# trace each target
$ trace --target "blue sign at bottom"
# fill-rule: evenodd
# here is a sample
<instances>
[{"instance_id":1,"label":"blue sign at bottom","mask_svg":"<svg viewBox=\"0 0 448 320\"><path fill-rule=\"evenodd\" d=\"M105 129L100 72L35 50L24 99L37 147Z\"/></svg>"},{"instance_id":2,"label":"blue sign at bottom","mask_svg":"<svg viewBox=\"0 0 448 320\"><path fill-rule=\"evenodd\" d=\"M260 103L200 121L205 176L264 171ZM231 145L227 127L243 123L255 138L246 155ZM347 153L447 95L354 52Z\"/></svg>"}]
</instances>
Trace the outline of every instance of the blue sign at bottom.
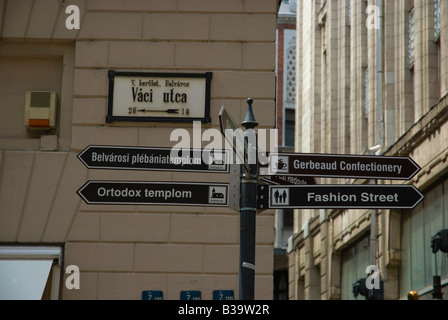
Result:
<instances>
[{"instance_id":1,"label":"blue sign at bottom","mask_svg":"<svg viewBox=\"0 0 448 320\"><path fill-rule=\"evenodd\" d=\"M234 300L234 291L232 290L214 290L213 293L213 300Z\"/></svg>"},{"instance_id":2,"label":"blue sign at bottom","mask_svg":"<svg viewBox=\"0 0 448 320\"><path fill-rule=\"evenodd\" d=\"M202 300L201 297L201 291L181 291L180 294L180 300Z\"/></svg>"},{"instance_id":3,"label":"blue sign at bottom","mask_svg":"<svg viewBox=\"0 0 448 320\"><path fill-rule=\"evenodd\" d=\"M144 290L146 291L142 291L142 300L163 300L163 291L157 290Z\"/></svg>"}]
</instances>

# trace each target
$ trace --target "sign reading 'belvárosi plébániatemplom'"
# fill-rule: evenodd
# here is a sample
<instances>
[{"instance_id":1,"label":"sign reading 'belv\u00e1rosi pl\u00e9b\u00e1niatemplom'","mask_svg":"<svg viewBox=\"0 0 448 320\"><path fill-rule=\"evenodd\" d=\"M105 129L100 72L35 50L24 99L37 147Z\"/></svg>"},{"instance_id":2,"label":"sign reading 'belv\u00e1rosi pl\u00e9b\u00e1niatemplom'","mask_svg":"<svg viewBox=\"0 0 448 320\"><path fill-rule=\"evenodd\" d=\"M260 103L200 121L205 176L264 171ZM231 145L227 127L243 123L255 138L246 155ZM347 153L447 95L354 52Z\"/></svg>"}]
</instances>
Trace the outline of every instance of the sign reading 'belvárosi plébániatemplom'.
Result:
<instances>
[{"instance_id":1,"label":"sign reading 'belv\u00e1rosi pl\u00e9b\u00e1niatemplom'","mask_svg":"<svg viewBox=\"0 0 448 320\"><path fill-rule=\"evenodd\" d=\"M141 147L117 146L94 146L92 145L85 148L78 156L82 163L89 169L116 169L139 170L187 171L202 172L229 173L228 154L227 150L199 149L181 149L163 148Z\"/></svg>"}]
</instances>

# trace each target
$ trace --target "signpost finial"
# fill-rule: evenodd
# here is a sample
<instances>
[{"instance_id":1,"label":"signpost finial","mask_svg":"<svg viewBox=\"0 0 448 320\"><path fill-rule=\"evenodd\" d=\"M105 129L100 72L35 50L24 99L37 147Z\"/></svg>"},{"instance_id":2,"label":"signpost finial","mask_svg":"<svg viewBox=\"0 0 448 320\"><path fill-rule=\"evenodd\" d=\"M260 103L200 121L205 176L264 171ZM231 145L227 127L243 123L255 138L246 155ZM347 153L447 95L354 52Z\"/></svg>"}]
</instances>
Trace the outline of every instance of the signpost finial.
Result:
<instances>
[{"instance_id":1,"label":"signpost finial","mask_svg":"<svg viewBox=\"0 0 448 320\"><path fill-rule=\"evenodd\" d=\"M240 124L243 126L247 129L252 129L258 126L258 122L256 122L253 112L252 108L253 100L252 98L248 98L247 101L248 107L246 115L242 123Z\"/></svg>"}]
</instances>

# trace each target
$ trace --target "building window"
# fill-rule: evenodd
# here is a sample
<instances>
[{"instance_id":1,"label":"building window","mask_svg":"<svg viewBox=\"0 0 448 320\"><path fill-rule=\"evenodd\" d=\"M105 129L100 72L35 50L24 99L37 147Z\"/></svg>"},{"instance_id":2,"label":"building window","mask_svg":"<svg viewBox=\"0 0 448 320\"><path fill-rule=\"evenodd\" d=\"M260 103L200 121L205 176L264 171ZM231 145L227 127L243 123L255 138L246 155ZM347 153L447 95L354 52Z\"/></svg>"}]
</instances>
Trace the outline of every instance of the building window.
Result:
<instances>
[{"instance_id":1,"label":"building window","mask_svg":"<svg viewBox=\"0 0 448 320\"><path fill-rule=\"evenodd\" d=\"M285 108L285 117L284 142L284 146L286 146L293 147L295 142L295 110L293 109Z\"/></svg>"},{"instance_id":2,"label":"building window","mask_svg":"<svg viewBox=\"0 0 448 320\"><path fill-rule=\"evenodd\" d=\"M434 34L436 43L439 40L440 36L441 24L440 20L441 8L441 4L440 0L434 0Z\"/></svg>"},{"instance_id":3,"label":"building window","mask_svg":"<svg viewBox=\"0 0 448 320\"><path fill-rule=\"evenodd\" d=\"M61 255L61 247L23 246L0 246L0 300L54 300L58 299L59 291L59 286Z\"/></svg>"},{"instance_id":4,"label":"building window","mask_svg":"<svg viewBox=\"0 0 448 320\"><path fill-rule=\"evenodd\" d=\"M341 282L341 300L355 300L355 297L353 293L353 283L360 279L368 277L365 272L367 267L370 265L369 260L369 254L370 250L369 245L369 240L368 235L357 242L342 252L341 261L342 265ZM358 299L360 298L358 295Z\"/></svg>"},{"instance_id":5,"label":"building window","mask_svg":"<svg viewBox=\"0 0 448 320\"><path fill-rule=\"evenodd\" d=\"M441 94L442 89L441 84L442 79L441 78L442 75L441 70L441 45L440 41L441 21L440 23L441 5L440 0L434 0L434 37L437 49L438 61L438 75L439 93L439 97L441 97L442 93Z\"/></svg>"},{"instance_id":6,"label":"building window","mask_svg":"<svg viewBox=\"0 0 448 320\"><path fill-rule=\"evenodd\" d=\"M413 67L415 59L415 10L413 6L409 12L409 31L408 40L409 38L408 51L409 63L410 67Z\"/></svg>"},{"instance_id":7,"label":"building window","mask_svg":"<svg viewBox=\"0 0 448 320\"><path fill-rule=\"evenodd\" d=\"M368 68L367 66L364 70L364 119L368 119L368 114L369 96L369 89L368 84L369 86L368 72Z\"/></svg>"},{"instance_id":8,"label":"building window","mask_svg":"<svg viewBox=\"0 0 448 320\"><path fill-rule=\"evenodd\" d=\"M444 229L448 229L448 179L425 194L424 200L413 211L402 214L402 237L400 280L400 296L405 298L410 290L418 290L420 295L430 292L434 275L440 275L442 279L442 285L448 281L448 256L440 251L434 255L431 246L431 238ZM424 290L429 287L429 290Z\"/></svg>"},{"instance_id":9,"label":"building window","mask_svg":"<svg viewBox=\"0 0 448 320\"><path fill-rule=\"evenodd\" d=\"M348 25L351 26L352 20L352 0L348 0L347 7L348 13L347 11L348 17Z\"/></svg>"},{"instance_id":10,"label":"building window","mask_svg":"<svg viewBox=\"0 0 448 320\"><path fill-rule=\"evenodd\" d=\"M274 284L275 282L274 291L274 300L288 300L288 270L277 270L279 271L274 271Z\"/></svg>"},{"instance_id":11,"label":"building window","mask_svg":"<svg viewBox=\"0 0 448 320\"><path fill-rule=\"evenodd\" d=\"M294 210L292 209L284 209L283 212L283 227L286 228L293 228Z\"/></svg>"}]
</instances>

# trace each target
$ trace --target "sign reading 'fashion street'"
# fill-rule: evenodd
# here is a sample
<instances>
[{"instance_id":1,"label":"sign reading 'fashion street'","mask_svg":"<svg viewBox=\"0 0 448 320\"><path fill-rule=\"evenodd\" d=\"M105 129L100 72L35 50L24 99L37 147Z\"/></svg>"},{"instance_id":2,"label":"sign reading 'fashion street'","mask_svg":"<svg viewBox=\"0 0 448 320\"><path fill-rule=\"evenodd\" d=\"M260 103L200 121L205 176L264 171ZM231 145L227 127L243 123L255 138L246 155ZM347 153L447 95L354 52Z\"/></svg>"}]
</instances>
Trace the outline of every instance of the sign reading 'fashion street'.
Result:
<instances>
[{"instance_id":1,"label":"sign reading 'fashion street'","mask_svg":"<svg viewBox=\"0 0 448 320\"><path fill-rule=\"evenodd\" d=\"M190 149L181 149L174 151L170 148L127 147L109 146L88 146L77 156L88 169L118 169L141 170L158 170L181 171L213 172L220 173L229 173L228 154L226 150Z\"/></svg>"},{"instance_id":2,"label":"sign reading 'fashion street'","mask_svg":"<svg viewBox=\"0 0 448 320\"><path fill-rule=\"evenodd\" d=\"M280 175L303 176L327 177L361 178L384 179L399 179L408 180L415 176L421 169L411 158L407 157L375 156L345 155L323 154L295 154L279 153L277 154L269 153L269 175L276 174ZM262 170L260 170L260 175L264 175Z\"/></svg>"},{"instance_id":3,"label":"sign reading 'fashion street'","mask_svg":"<svg viewBox=\"0 0 448 320\"><path fill-rule=\"evenodd\" d=\"M88 204L115 204L138 205L169 205L192 206L202 206L219 207L228 206L229 188L228 184L217 184L195 183L178 182L174 183L160 182L117 181L89 181L77 191L78 195Z\"/></svg>"},{"instance_id":4,"label":"sign reading 'fashion street'","mask_svg":"<svg viewBox=\"0 0 448 320\"><path fill-rule=\"evenodd\" d=\"M423 196L413 185L316 185L312 186L306 185L297 185L295 186L259 186L259 197L265 201L259 201L259 207L279 209L284 208L311 209L309 208L324 209L379 209L383 208L388 209L412 209L422 201Z\"/></svg>"}]
</instances>

